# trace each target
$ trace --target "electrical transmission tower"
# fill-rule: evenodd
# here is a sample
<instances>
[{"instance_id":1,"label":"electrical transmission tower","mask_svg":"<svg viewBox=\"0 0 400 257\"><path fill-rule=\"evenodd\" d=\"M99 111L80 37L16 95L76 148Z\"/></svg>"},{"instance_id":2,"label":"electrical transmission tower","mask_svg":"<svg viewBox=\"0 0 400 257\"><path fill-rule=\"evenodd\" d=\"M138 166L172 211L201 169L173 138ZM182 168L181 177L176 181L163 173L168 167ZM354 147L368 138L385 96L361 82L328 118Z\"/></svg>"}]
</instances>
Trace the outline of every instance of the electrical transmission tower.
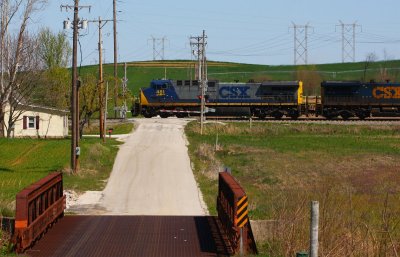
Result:
<instances>
[{"instance_id":1,"label":"electrical transmission tower","mask_svg":"<svg viewBox=\"0 0 400 257\"><path fill-rule=\"evenodd\" d=\"M355 43L356 27L362 27L355 22L351 24L346 24L339 20L340 24L341 25L336 25L341 27L342 35L342 61L343 63L347 61L348 60L351 62L355 62Z\"/></svg>"},{"instance_id":2,"label":"electrical transmission tower","mask_svg":"<svg viewBox=\"0 0 400 257\"><path fill-rule=\"evenodd\" d=\"M298 25L292 22L293 26L294 34L294 65L301 64L308 64L308 33L310 28L313 28L307 24L305 25Z\"/></svg>"},{"instance_id":3,"label":"electrical transmission tower","mask_svg":"<svg viewBox=\"0 0 400 257\"><path fill-rule=\"evenodd\" d=\"M205 35L205 31L203 30L202 36L190 37L190 45L195 49L192 53L196 56L197 56L198 61L197 74L197 78L199 81L199 83L201 91L201 97L200 95L201 103L201 115L200 119L201 123L201 135L203 131L203 124L205 117L204 112L205 114L205 92L207 91L208 77L207 71L206 52L205 48L207 44L207 36Z\"/></svg>"},{"instance_id":4,"label":"electrical transmission tower","mask_svg":"<svg viewBox=\"0 0 400 257\"><path fill-rule=\"evenodd\" d=\"M164 60L165 48L165 41L169 40L165 37L165 36L161 38L156 38L152 36L151 37L149 40L151 40L153 45L153 61L158 60Z\"/></svg>"}]
</instances>

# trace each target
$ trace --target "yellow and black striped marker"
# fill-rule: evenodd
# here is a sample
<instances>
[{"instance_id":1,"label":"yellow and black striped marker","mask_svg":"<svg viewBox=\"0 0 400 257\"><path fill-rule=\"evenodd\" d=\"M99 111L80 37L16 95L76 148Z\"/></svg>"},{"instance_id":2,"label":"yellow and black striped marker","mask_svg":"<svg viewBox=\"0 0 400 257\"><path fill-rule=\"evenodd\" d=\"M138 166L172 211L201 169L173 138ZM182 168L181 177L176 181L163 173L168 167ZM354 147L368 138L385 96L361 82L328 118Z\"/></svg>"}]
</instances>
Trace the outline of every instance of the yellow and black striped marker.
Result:
<instances>
[{"instance_id":1,"label":"yellow and black striped marker","mask_svg":"<svg viewBox=\"0 0 400 257\"><path fill-rule=\"evenodd\" d=\"M237 203L236 222L236 226L240 227L244 227L248 222L248 211L247 206L248 208L248 203L247 196L243 196L242 199L241 197Z\"/></svg>"}]
</instances>

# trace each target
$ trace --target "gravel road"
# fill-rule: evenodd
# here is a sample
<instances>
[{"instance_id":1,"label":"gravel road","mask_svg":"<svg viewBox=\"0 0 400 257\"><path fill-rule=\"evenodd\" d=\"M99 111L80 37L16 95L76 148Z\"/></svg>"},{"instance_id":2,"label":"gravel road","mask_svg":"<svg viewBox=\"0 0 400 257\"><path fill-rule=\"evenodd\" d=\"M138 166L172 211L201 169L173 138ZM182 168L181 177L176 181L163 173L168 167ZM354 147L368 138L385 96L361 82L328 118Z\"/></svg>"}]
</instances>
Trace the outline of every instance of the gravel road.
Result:
<instances>
[{"instance_id":1,"label":"gravel road","mask_svg":"<svg viewBox=\"0 0 400 257\"><path fill-rule=\"evenodd\" d=\"M129 215L206 215L206 208L199 190L195 181L187 151L186 140L184 134L184 127L187 121L181 119L171 118L165 119L153 118L151 119L137 119L135 132L128 137L118 152L111 175L99 201L99 205L106 210L104 214Z\"/></svg>"}]
</instances>

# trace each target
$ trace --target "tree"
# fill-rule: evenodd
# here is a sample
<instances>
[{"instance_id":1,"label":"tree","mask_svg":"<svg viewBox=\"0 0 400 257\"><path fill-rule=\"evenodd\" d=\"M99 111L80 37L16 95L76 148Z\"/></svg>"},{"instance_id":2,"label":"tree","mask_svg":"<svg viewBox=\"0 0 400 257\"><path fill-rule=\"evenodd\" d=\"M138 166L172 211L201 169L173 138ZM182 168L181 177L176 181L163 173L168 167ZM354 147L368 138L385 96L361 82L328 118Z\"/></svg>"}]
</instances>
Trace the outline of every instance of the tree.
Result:
<instances>
[{"instance_id":1,"label":"tree","mask_svg":"<svg viewBox=\"0 0 400 257\"><path fill-rule=\"evenodd\" d=\"M300 66L298 67L295 75L297 80L301 81L303 82L304 94L307 95L315 95L319 94L320 87L319 86L322 81L322 79L320 75L316 69L316 65L311 65L307 66Z\"/></svg>"},{"instance_id":2,"label":"tree","mask_svg":"<svg viewBox=\"0 0 400 257\"><path fill-rule=\"evenodd\" d=\"M40 80L35 87L34 94L33 92L32 100L38 104L49 106L61 109L66 109L68 106L70 87L70 81L71 77L67 67L72 52L67 38L65 34L60 32L56 34L52 32L47 28L43 28L38 35L38 46L37 50L41 65L44 69L41 73Z\"/></svg>"},{"instance_id":3,"label":"tree","mask_svg":"<svg viewBox=\"0 0 400 257\"><path fill-rule=\"evenodd\" d=\"M377 57L375 53L371 52L366 55L366 58L364 62L364 67L362 81L366 82L366 78L367 72L372 63L374 63L377 59Z\"/></svg>"},{"instance_id":4,"label":"tree","mask_svg":"<svg viewBox=\"0 0 400 257\"><path fill-rule=\"evenodd\" d=\"M69 109L71 78L70 71L65 68L52 68L54 69L40 71L39 79L34 87L34 89L31 97L31 101L36 104L46 106L52 107L60 109Z\"/></svg>"},{"instance_id":5,"label":"tree","mask_svg":"<svg viewBox=\"0 0 400 257\"><path fill-rule=\"evenodd\" d=\"M65 34L61 32L57 34L52 33L49 28L45 28L40 31L38 38L39 40L38 54L42 61L45 68L49 70L57 68L65 68L68 64L71 56L72 50L67 38Z\"/></svg>"},{"instance_id":6,"label":"tree","mask_svg":"<svg viewBox=\"0 0 400 257\"><path fill-rule=\"evenodd\" d=\"M11 43L15 48L11 47L10 49L14 52L18 52L18 57L13 55L10 61L10 74L8 82L9 88L9 96L7 100L8 106L6 110L8 114L8 118L5 122L4 126L6 130L7 137L11 136L13 126L16 121L20 119L24 111L20 106L22 104L29 104L31 95L34 87L40 77L37 68L39 63L35 55L35 51L37 46L37 41L34 37L29 35L26 33L23 37L23 49L17 50L19 37L11 39ZM23 65L18 64L23 62Z\"/></svg>"},{"instance_id":7,"label":"tree","mask_svg":"<svg viewBox=\"0 0 400 257\"><path fill-rule=\"evenodd\" d=\"M397 67L391 60L394 60L394 57L389 55L385 48L383 55L384 57L380 65L379 73L380 79L380 81L393 81L393 82L397 81L397 79L399 75L399 70Z\"/></svg>"},{"instance_id":8,"label":"tree","mask_svg":"<svg viewBox=\"0 0 400 257\"><path fill-rule=\"evenodd\" d=\"M38 65L35 53L37 45L37 41L34 36L29 34L27 29L32 14L42 8L47 0L1 0L1 27L0 31L1 41L0 49L1 56L0 106L0 137L4 136L4 127L7 131L7 136L10 136L12 126L20 116L22 111L18 107L23 99L27 101L32 91L33 82L36 78L33 73L38 70ZM10 24L18 28L16 34L10 34L9 30ZM7 103L8 105L9 118L6 124L4 119L5 115L5 109Z\"/></svg>"},{"instance_id":9,"label":"tree","mask_svg":"<svg viewBox=\"0 0 400 257\"><path fill-rule=\"evenodd\" d=\"M80 120L79 124L80 136L84 135L83 134L83 129L86 123L90 122L90 120L93 114L99 111L98 83L98 79L92 74L85 74L81 79L81 86L79 89L79 114Z\"/></svg>"}]
</instances>

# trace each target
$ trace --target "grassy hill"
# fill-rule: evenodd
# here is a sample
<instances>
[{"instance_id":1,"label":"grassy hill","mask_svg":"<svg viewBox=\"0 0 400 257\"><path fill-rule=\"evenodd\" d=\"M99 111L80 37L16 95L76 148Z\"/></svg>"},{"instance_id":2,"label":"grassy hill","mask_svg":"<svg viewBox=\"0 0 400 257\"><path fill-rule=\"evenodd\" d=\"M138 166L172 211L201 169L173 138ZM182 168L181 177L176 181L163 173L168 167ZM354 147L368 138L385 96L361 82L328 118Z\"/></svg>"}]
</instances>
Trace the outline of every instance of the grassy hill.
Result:
<instances>
[{"instance_id":1,"label":"grassy hill","mask_svg":"<svg viewBox=\"0 0 400 257\"><path fill-rule=\"evenodd\" d=\"M209 61L208 64L208 76L210 80L215 79L226 82L236 81L245 82L252 80L256 81L271 80L303 80L308 88L316 88L320 81L325 80L360 80L364 78L364 73L366 66L366 62L310 65L299 66L287 65L274 66L220 62ZM148 86L149 82L153 79L165 78L172 79L194 79L195 75L195 62L182 60L174 61L161 61L129 62L127 69L128 87L135 96L140 88ZM386 79L397 80L400 70L400 61L386 61L369 63L365 77L367 81L373 79L377 81ZM113 64L106 64L104 67L105 78L111 81L113 74ZM81 74L88 72L97 74L98 70L96 65L81 67ZM118 70L118 76L123 78L124 70L124 65L119 63Z\"/></svg>"}]
</instances>

